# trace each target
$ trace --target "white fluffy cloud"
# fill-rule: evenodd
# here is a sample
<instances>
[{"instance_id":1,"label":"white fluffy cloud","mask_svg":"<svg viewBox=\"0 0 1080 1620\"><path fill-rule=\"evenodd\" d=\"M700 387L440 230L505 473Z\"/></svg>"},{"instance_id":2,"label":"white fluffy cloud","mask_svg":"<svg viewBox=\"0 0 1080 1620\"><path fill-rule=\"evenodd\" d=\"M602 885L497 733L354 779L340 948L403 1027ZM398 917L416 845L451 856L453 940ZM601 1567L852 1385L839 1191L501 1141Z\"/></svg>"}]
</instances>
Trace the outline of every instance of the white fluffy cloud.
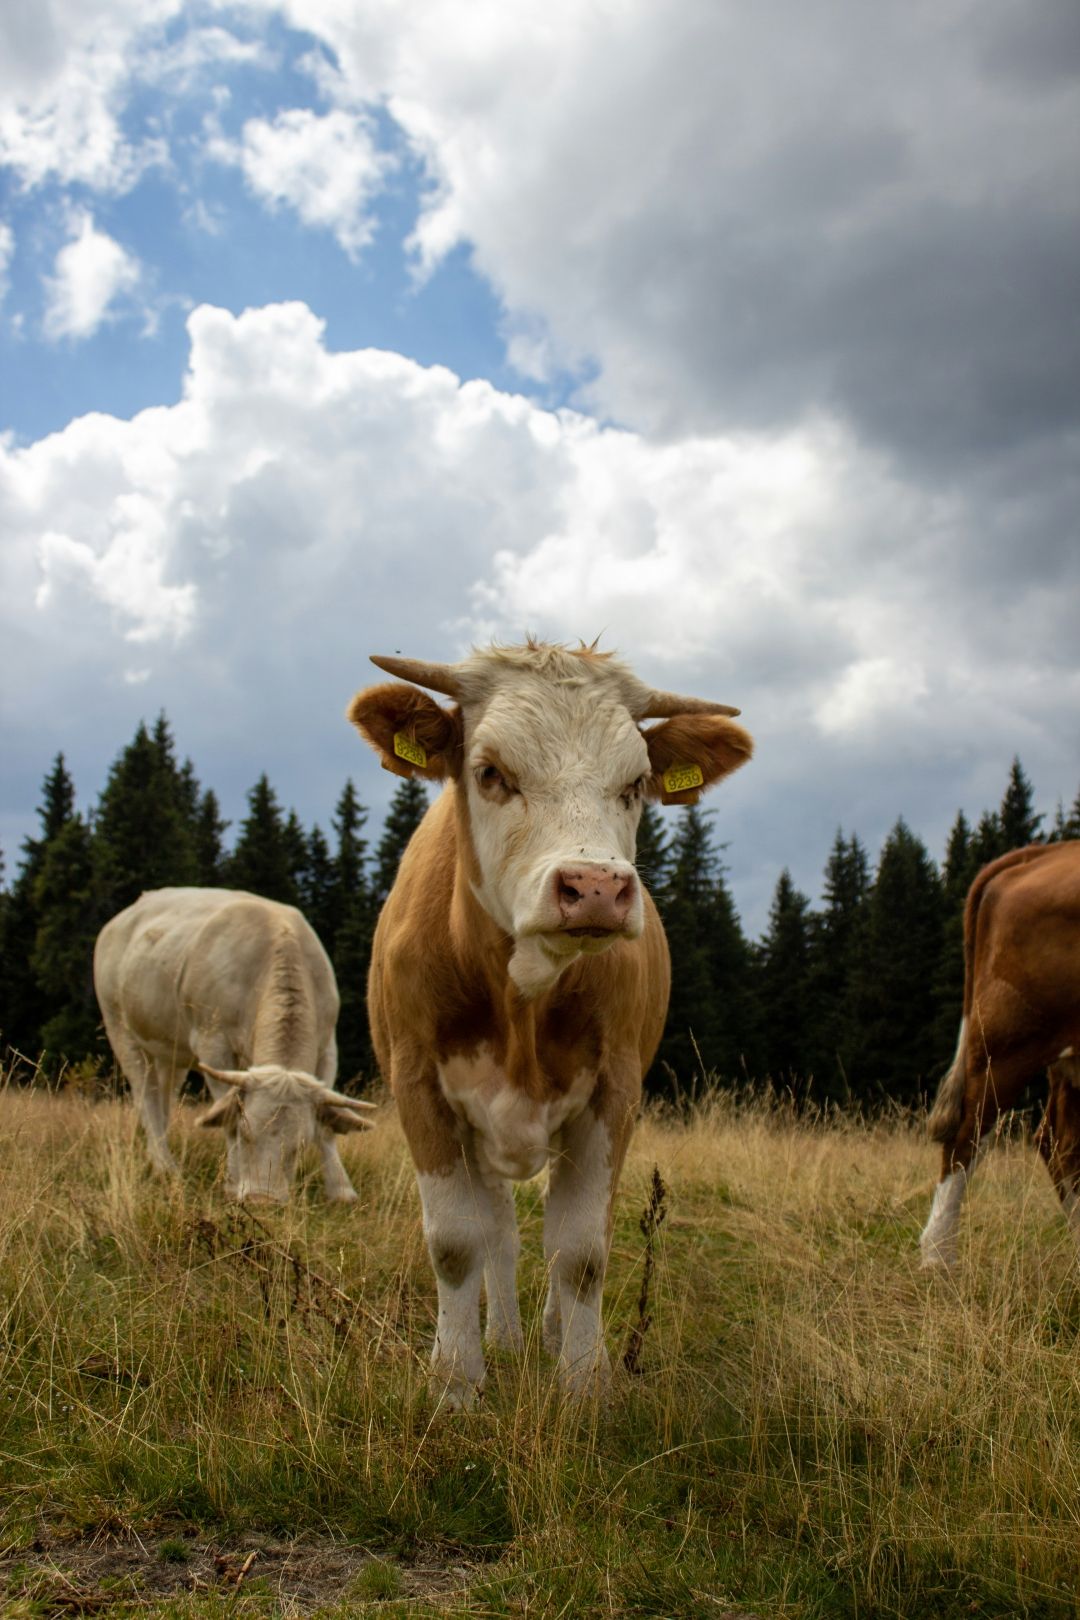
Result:
<instances>
[{"instance_id":1,"label":"white fluffy cloud","mask_svg":"<svg viewBox=\"0 0 1080 1620\"><path fill-rule=\"evenodd\" d=\"M97 229L89 212L78 212L71 217L71 239L57 254L54 273L46 282L47 299L43 325L47 338L85 339L93 335L115 310L116 304L138 286L141 272L137 259L106 233Z\"/></svg>"},{"instance_id":2,"label":"white fluffy cloud","mask_svg":"<svg viewBox=\"0 0 1080 1620\"><path fill-rule=\"evenodd\" d=\"M329 229L349 256L355 259L371 239L374 226L367 207L394 165L392 156L378 151L368 118L338 108L323 116L299 107L280 112L272 122L260 118L247 120L238 143L216 135L208 145L208 154L219 161L239 165L252 192L272 207L290 206L309 227Z\"/></svg>"},{"instance_id":3,"label":"white fluffy cloud","mask_svg":"<svg viewBox=\"0 0 1080 1620\"><path fill-rule=\"evenodd\" d=\"M190 317L191 357L182 400L123 421L92 415L25 449L0 449L0 512L8 666L17 673L6 719L39 776L54 749L118 748L140 715L166 708L181 740L236 815L245 789L263 769L306 819L325 818L346 772L361 776L363 795L378 803L387 789L340 719L350 692L370 677L370 650L453 658L476 636L603 636L656 682L741 704L760 756L715 800L741 903L758 922L781 864L812 887L838 821L874 841L901 810L931 837L940 837L959 804L979 808L998 797L1013 750L1048 792L1074 794L1063 773L1079 697L1067 577L1051 593L1031 576L968 578L974 513L960 500L928 500L835 428L659 445L381 351L327 352L321 322L302 304L228 313L203 306ZM90 781L100 780L105 760L92 757Z\"/></svg>"},{"instance_id":4,"label":"white fluffy cloud","mask_svg":"<svg viewBox=\"0 0 1080 1620\"><path fill-rule=\"evenodd\" d=\"M140 56L139 42L183 10L184 0L97 0L90 6L82 0L42 0L34 5L13 4L0 7L0 161L13 167L27 187L51 177L114 191L132 184L147 163L163 156L160 143L127 139L122 128L122 114Z\"/></svg>"}]
</instances>

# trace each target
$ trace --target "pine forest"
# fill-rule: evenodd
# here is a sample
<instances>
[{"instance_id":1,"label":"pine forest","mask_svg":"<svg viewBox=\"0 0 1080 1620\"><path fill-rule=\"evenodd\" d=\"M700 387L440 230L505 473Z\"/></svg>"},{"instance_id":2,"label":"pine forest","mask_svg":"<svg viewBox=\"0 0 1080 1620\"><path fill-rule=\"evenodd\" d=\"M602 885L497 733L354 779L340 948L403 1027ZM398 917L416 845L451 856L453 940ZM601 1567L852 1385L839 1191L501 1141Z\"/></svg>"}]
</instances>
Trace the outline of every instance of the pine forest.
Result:
<instances>
[{"instance_id":1,"label":"pine forest","mask_svg":"<svg viewBox=\"0 0 1080 1620\"><path fill-rule=\"evenodd\" d=\"M1080 796L1045 825L1020 762L1013 759L998 808L983 811L974 823L959 811L939 865L903 818L896 822L874 862L856 833L839 830L824 862L821 905L815 908L784 870L777 881L764 937L748 940L732 898L711 812L687 807L669 820L647 805L638 836L638 867L663 917L672 953L673 988L666 1034L646 1086L651 1094L677 1102L715 1084L742 1088L767 1083L801 1101L847 1106L917 1105L945 1070L955 1046L963 984L962 913L967 887L981 866L1014 846L1080 836ZM406 845L427 804L426 789L414 779L402 779L375 844L352 781L346 781L328 825L306 829L263 775L249 791L247 812L229 845L216 793L200 784L191 760L180 761L166 716L142 725L114 762L94 810L82 813L62 754L42 783L39 836L26 840L8 887L0 893L0 1042L56 1075L62 1067L108 1057L92 986L92 946L102 924L146 889L181 884L245 889L300 906L332 957L340 990L340 1086L361 1091L374 1077L363 995L374 925Z\"/></svg>"}]
</instances>

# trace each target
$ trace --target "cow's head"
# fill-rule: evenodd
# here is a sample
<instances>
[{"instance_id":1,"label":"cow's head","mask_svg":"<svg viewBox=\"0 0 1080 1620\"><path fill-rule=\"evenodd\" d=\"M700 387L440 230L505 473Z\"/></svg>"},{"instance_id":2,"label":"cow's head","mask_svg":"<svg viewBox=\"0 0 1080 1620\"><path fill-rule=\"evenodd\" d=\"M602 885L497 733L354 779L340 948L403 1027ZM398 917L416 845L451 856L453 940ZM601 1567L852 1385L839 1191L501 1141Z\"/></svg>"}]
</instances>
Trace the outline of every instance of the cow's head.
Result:
<instances>
[{"instance_id":1,"label":"cow's head","mask_svg":"<svg viewBox=\"0 0 1080 1620\"><path fill-rule=\"evenodd\" d=\"M223 1128L227 1147L226 1194L238 1200L287 1202L301 1148L319 1141L320 1135L360 1130L372 1123L365 1113L375 1105L337 1093L309 1073L265 1064L241 1071L221 1070L199 1063L199 1069L209 1080L227 1088L199 1122L203 1126Z\"/></svg>"},{"instance_id":2,"label":"cow's head","mask_svg":"<svg viewBox=\"0 0 1080 1620\"><path fill-rule=\"evenodd\" d=\"M483 907L515 943L509 972L524 995L539 994L578 954L599 952L619 938L636 938L644 923L642 892L634 867L637 828L644 799L688 803L751 757L752 738L729 718L739 712L725 705L652 690L611 655L531 642L525 647L491 647L456 665L433 665L396 657L373 657L373 662L402 680L365 689L351 703L348 716L395 774L454 780L468 810L470 879ZM456 701L448 710L420 688L437 691ZM642 730L646 718L664 722Z\"/></svg>"}]
</instances>

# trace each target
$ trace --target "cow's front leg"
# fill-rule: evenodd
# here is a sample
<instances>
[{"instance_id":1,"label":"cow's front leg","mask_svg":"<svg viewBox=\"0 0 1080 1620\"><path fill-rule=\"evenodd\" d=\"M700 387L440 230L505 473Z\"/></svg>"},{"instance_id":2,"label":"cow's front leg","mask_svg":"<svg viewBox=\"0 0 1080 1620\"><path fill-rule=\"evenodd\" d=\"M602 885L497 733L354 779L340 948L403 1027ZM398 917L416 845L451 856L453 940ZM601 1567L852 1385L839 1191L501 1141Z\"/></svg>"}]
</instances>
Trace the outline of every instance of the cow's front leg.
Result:
<instances>
[{"instance_id":1,"label":"cow's front leg","mask_svg":"<svg viewBox=\"0 0 1080 1620\"><path fill-rule=\"evenodd\" d=\"M614 1141L606 1123L589 1107L562 1131L561 1150L552 1161L544 1227L545 1252L549 1271L549 1290L544 1316L545 1344L558 1354L562 1383L571 1393L583 1393L595 1385L606 1384L611 1368L603 1337L602 1300L610 1233L610 1206L623 1153L623 1143Z\"/></svg>"},{"instance_id":2,"label":"cow's front leg","mask_svg":"<svg viewBox=\"0 0 1080 1620\"><path fill-rule=\"evenodd\" d=\"M486 1373L480 1330L480 1291L486 1267L493 1280L490 1309L492 1324L512 1330L517 1324L516 1302L511 1313L504 1299L509 1257L516 1244L507 1229L507 1203L487 1186L478 1172L474 1155L466 1144L445 1172L418 1174L425 1237L436 1278L438 1301L437 1329L432 1358L432 1376L452 1407L470 1410L483 1387Z\"/></svg>"},{"instance_id":3,"label":"cow's front leg","mask_svg":"<svg viewBox=\"0 0 1080 1620\"><path fill-rule=\"evenodd\" d=\"M494 1218L489 1234L484 1269L484 1286L486 1298L486 1342L491 1346L514 1350L524 1348L517 1294L517 1263L520 1251L520 1240L512 1185L504 1180L487 1186Z\"/></svg>"},{"instance_id":4,"label":"cow's front leg","mask_svg":"<svg viewBox=\"0 0 1080 1620\"><path fill-rule=\"evenodd\" d=\"M335 1131L328 1127L319 1126L319 1141L325 1197L330 1202L352 1203L357 1201L357 1195L342 1161Z\"/></svg>"}]
</instances>

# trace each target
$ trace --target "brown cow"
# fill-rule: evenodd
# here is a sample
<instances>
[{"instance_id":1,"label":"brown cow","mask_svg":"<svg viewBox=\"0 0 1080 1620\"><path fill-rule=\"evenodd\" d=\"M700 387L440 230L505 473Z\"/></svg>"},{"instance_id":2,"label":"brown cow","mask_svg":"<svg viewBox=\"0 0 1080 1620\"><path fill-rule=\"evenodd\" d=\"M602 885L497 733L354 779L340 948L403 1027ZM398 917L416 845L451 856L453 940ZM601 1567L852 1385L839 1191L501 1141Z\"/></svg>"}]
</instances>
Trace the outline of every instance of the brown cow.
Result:
<instances>
[{"instance_id":1,"label":"brown cow","mask_svg":"<svg viewBox=\"0 0 1080 1620\"><path fill-rule=\"evenodd\" d=\"M1050 1097L1037 1140L1073 1227L1080 1239L1080 975L1080 842L1063 842L1014 850L981 869L967 896L964 921L965 977L963 1015L954 1063L942 1081L928 1122L931 1136L943 1145L942 1169L930 1216L920 1239L924 1266L950 1266L956 1261L956 1225L980 1141L1002 1111L1013 1106L1023 1090L1049 1067Z\"/></svg>"},{"instance_id":2,"label":"brown cow","mask_svg":"<svg viewBox=\"0 0 1080 1620\"><path fill-rule=\"evenodd\" d=\"M369 688L354 699L348 714L390 769L448 783L412 838L376 930L369 984L370 1021L379 1064L396 1097L418 1177L425 1235L437 1282L438 1322L432 1362L435 1382L452 1406L471 1406L486 1376L479 1315L481 1283L487 1293L487 1341L516 1348L522 1343L515 1275L519 1243L511 1183L551 1167L543 1233L550 1277L543 1329L568 1389L582 1391L607 1373L601 1313L614 1193L640 1099L641 1081L662 1035L671 974L663 926L633 867L642 800L689 801L750 758L752 743L726 706L652 691L612 656L531 642L525 647L491 647L452 667L381 657L372 661L406 680ZM444 709L418 687L449 695L456 706ZM638 723L648 716L665 722L643 732Z\"/></svg>"}]
</instances>

